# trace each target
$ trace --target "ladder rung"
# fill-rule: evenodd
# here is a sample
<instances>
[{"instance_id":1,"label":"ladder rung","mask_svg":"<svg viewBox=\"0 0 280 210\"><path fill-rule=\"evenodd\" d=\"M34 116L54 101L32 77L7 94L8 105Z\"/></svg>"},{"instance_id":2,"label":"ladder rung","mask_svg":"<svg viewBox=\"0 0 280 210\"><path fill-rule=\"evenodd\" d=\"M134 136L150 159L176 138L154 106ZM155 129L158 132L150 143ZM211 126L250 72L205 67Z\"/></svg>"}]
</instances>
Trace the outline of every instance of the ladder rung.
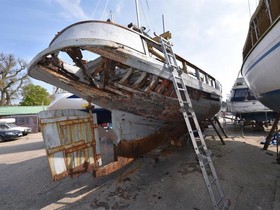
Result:
<instances>
[{"instance_id":1,"label":"ladder rung","mask_svg":"<svg viewBox=\"0 0 280 210\"><path fill-rule=\"evenodd\" d=\"M199 145L198 147L199 149L203 148L203 145ZM195 138L198 140L200 140L200 138Z\"/></svg>"},{"instance_id":2,"label":"ladder rung","mask_svg":"<svg viewBox=\"0 0 280 210\"><path fill-rule=\"evenodd\" d=\"M199 154L198 157L200 162L202 162L204 166L206 166L210 164L210 160L209 162L207 158L205 155L201 154Z\"/></svg>"},{"instance_id":3,"label":"ladder rung","mask_svg":"<svg viewBox=\"0 0 280 210\"><path fill-rule=\"evenodd\" d=\"M168 43L166 46L166 50L167 50L171 51L171 47L169 45L168 47Z\"/></svg>"},{"instance_id":4,"label":"ladder rung","mask_svg":"<svg viewBox=\"0 0 280 210\"><path fill-rule=\"evenodd\" d=\"M183 79L179 76L174 76L174 78L182 80Z\"/></svg>"},{"instance_id":5,"label":"ladder rung","mask_svg":"<svg viewBox=\"0 0 280 210\"><path fill-rule=\"evenodd\" d=\"M204 166L205 166L209 165L210 162L208 161L204 162L203 161Z\"/></svg>"},{"instance_id":6,"label":"ladder rung","mask_svg":"<svg viewBox=\"0 0 280 210\"><path fill-rule=\"evenodd\" d=\"M213 179L210 183L211 185L215 183L217 181L217 177L213 178Z\"/></svg>"},{"instance_id":7,"label":"ladder rung","mask_svg":"<svg viewBox=\"0 0 280 210\"><path fill-rule=\"evenodd\" d=\"M223 200L224 196L222 194L221 196L217 202L217 207L222 200Z\"/></svg>"},{"instance_id":8,"label":"ladder rung","mask_svg":"<svg viewBox=\"0 0 280 210\"><path fill-rule=\"evenodd\" d=\"M182 100L183 103L187 105L191 106L191 103L190 102L186 100Z\"/></svg>"},{"instance_id":9,"label":"ladder rung","mask_svg":"<svg viewBox=\"0 0 280 210\"><path fill-rule=\"evenodd\" d=\"M211 151L207 149L202 132L197 119L196 114L193 108L191 100L186 86L182 77L182 71L178 65L177 62L176 56L173 51L171 43L167 40L162 37L160 37L162 49L163 54L164 53L166 65L173 77L173 84L177 95L178 101L180 105L180 112L182 112L186 122L187 128L192 140L194 148L196 151L197 156L199 160L200 167L203 173L207 175L207 177L203 177L206 183L212 202L214 209L218 209L218 205L224 200L224 196L217 176L213 177L215 173L216 174L211 158ZM214 193L212 187L215 182L217 186L218 194ZM206 169L207 164L210 169L212 174L208 176ZM190 122L191 118L192 118L196 126L192 126ZM221 196L218 201L216 199L214 195ZM210 183L209 176L213 176ZM229 206L225 202L225 206ZM174 73L176 69L177 73ZM199 146L196 145L199 144Z\"/></svg>"},{"instance_id":10,"label":"ladder rung","mask_svg":"<svg viewBox=\"0 0 280 210\"><path fill-rule=\"evenodd\" d=\"M194 117L192 116L190 111L189 110L190 107L184 106L180 108L187 113L185 114L190 118Z\"/></svg>"}]
</instances>

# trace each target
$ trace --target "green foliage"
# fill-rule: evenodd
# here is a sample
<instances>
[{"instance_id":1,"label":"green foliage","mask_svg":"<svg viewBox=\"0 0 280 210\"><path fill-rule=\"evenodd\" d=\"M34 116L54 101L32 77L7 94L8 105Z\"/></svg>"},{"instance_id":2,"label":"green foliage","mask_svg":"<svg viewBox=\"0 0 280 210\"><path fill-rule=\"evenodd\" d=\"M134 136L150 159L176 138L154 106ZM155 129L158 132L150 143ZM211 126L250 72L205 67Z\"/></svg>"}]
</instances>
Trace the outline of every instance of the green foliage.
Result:
<instances>
[{"instance_id":1,"label":"green foliage","mask_svg":"<svg viewBox=\"0 0 280 210\"><path fill-rule=\"evenodd\" d=\"M51 101L51 98L49 94L46 89L38 85L29 84L24 87L23 88L22 94L23 98L22 102L20 102L20 105L23 106L34 106L45 105L49 105Z\"/></svg>"}]
</instances>

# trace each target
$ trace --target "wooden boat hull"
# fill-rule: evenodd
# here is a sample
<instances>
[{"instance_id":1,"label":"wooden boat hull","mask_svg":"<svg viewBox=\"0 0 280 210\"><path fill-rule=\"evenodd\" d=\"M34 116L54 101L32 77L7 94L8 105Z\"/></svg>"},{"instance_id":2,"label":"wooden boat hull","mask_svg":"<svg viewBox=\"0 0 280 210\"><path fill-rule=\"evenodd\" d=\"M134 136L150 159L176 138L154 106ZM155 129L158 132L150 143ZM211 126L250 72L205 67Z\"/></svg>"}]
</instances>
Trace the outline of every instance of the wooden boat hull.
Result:
<instances>
[{"instance_id":1,"label":"wooden boat hull","mask_svg":"<svg viewBox=\"0 0 280 210\"><path fill-rule=\"evenodd\" d=\"M58 33L48 48L39 53L31 62L28 68L28 72L31 77L44 81L74 94L112 112L112 122L117 135L116 145L122 140L129 141L137 141L137 145L143 147L143 142L156 134L160 136L164 131L158 131L166 125L172 127L185 126L171 78L170 70L166 68L163 54L159 43L151 38L130 28L124 27L111 22L95 21L84 21L70 26ZM220 110L222 93L220 83L211 76L194 65L176 55L179 64L182 69L182 76L185 81L195 111L199 120L213 117Z\"/></svg>"}]
</instances>

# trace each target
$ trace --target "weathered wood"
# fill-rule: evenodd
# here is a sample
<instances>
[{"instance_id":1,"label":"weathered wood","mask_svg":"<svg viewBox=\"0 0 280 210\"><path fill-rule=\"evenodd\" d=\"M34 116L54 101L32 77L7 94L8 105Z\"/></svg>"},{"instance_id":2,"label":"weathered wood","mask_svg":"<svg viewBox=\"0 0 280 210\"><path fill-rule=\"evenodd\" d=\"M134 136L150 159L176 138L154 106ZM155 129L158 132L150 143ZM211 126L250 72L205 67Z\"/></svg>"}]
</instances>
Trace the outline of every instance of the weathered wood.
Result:
<instances>
[{"instance_id":1,"label":"weathered wood","mask_svg":"<svg viewBox=\"0 0 280 210\"><path fill-rule=\"evenodd\" d=\"M160 37L162 37L167 40L172 38L172 35L170 31L166 31L168 32L165 32L161 34L160 35L153 38L154 41L159 42L160 42Z\"/></svg>"},{"instance_id":2,"label":"weathered wood","mask_svg":"<svg viewBox=\"0 0 280 210\"><path fill-rule=\"evenodd\" d=\"M112 162L108 164L98 168L98 170L93 170L93 174L96 178L97 177L108 175L118 170L128 164L134 160L134 158L118 157L117 159L119 160Z\"/></svg>"},{"instance_id":3,"label":"weathered wood","mask_svg":"<svg viewBox=\"0 0 280 210\"><path fill-rule=\"evenodd\" d=\"M119 82L121 84L127 84L133 72L133 69L131 68L130 67L127 71L127 72Z\"/></svg>"},{"instance_id":4,"label":"weathered wood","mask_svg":"<svg viewBox=\"0 0 280 210\"><path fill-rule=\"evenodd\" d=\"M209 119L209 121L212 126L219 137L222 144L225 145L225 143L222 137L216 127L213 121L213 119Z\"/></svg>"},{"instance_id":5,"label":"weathered wood","mask_svg":"<svg viewBox=\"0 0 280 210\"><path fill-rule=\"evenodd\" d=\"M145 83L148 75L148 73L144 72L142 72L138 79L132 86L133 88L137 89Z\"/></svg>"},{"instance_id":6,"label":"weathered wood","mask_svg":"<svg viewBox=\"0 0 280 210\"><path fill-rule=\"evenodd\" d=\"M280 113L277 113L272 127L266 138L265 145L264 143L263 150L267 150L271 140L271 138L273 134L277 129L278 124L280 117Z\"/></svg>"}]
</instances>

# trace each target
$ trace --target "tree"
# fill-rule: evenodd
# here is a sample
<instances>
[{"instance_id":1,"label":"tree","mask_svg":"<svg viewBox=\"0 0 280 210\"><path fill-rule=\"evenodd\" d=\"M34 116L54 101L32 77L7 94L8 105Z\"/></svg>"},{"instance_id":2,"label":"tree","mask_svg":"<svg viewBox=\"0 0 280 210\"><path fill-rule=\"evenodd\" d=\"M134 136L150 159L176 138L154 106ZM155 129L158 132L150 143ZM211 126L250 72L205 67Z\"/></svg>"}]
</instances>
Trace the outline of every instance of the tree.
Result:
<instances>
[{"instance_id":1,"label":"tree","mask_svg":"<svg viewBox=\"0 0 280 210\"><path fill-rule=\"evenodd\" d=\"M30 84L23 87L22 96L24 97L20 103L21 106L28 106L45 105L49 105L51 101L51 98L49 94L46 89L38 85Z\"/></svg>"},{"instance_id":2,"label":"tree","mask_svg":"<svg viewBox=\"0 0 280 210\"><path fill-rule=\"evenodd\" d=\"M18 99L18 97L22 87L27 84L30 80L26 70L26 62L20 59L16 59L13 54L6 54L0 53L0 106L6 106L11 105L13 99Z\"/></svg>"}]
</instances>

